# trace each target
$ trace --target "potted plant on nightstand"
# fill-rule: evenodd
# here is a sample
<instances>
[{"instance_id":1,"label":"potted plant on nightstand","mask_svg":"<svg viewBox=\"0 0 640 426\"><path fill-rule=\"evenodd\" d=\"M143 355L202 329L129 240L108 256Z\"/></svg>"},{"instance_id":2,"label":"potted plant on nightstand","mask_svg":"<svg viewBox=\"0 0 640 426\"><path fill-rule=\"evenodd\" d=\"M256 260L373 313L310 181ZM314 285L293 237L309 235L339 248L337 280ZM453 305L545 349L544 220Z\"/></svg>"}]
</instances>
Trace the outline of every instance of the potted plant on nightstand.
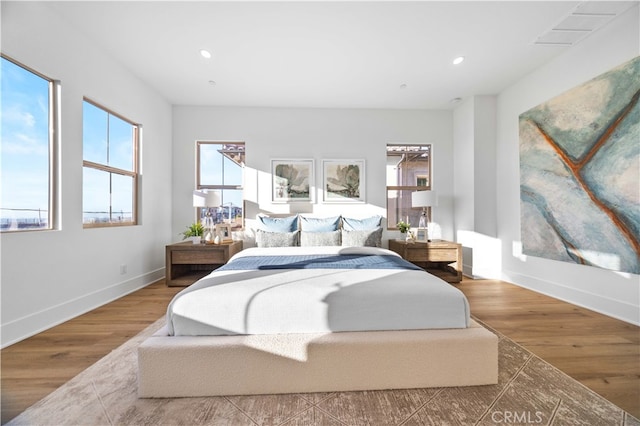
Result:
<instances>
[{"instance_id":1,"label":"potted plant on nightstand","mask_svg":"<svg viewBox=\"0 0 640 426\"><path fill-rule=\"evenodd\" d=\"M410 224L406 222L402 221L401 221L397 223L397 226L401 233L405 234L406 232L406 236L405 240L407 243L411 243L415 242L415 237L413 233L410 229Z\"/></svg>"},{"instance_id":2,"label":"potted plant on nightstand","mask_svg":"<svg viewBox=\"0 0 640 426\"><path fill-rule=\"evenodd\" d=\"M187 227L187 230L182 233L183 239L190 239L194 244L198 244L201 242L204 231L204 228L201 223L197 222Z\"/></svg>"}]
</instances>

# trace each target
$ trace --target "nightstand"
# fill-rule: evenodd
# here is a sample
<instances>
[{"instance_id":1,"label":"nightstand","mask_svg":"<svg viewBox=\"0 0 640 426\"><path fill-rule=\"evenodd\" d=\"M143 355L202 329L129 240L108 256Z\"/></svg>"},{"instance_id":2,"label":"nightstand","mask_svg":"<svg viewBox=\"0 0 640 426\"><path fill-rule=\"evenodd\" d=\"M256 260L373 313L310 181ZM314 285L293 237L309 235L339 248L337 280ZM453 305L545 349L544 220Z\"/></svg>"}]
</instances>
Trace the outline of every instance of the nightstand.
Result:
<instances>
[{"instance_id":1,"label":"nightstand","mask_svg":"<svg viewBox=\"0 0 640 426\"><path fill-rule=\"evenodd\" d=\"M207 275L215 269L223 265L235 254L242 250L243 246L242 241L236 241L226 244L194 244L190 241L177 243L166 245L166 286L189 286L199 279Z\"/></svg>"},{"instance_id":2,"label":"nightstand","mask_svg":"<svg viewBox=\"0 0 640 426\"><path fill-rule=\"evenodd\" d=\"M401 255L404 259L421 267L430 273L450 283L456 283L461 281L462 277L462 248L461 244L443 240L433 240L429 242L420 242L410 243L400 240L389 239L389 249Z\"/></svg>"}]
</instances>

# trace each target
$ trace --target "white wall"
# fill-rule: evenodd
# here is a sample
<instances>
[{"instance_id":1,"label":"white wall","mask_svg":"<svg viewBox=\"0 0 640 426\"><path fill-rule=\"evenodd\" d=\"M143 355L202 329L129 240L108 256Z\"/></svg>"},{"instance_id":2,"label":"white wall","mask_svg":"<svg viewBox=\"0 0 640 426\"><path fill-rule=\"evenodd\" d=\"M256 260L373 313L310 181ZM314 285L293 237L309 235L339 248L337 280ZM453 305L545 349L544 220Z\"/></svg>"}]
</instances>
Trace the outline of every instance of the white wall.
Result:
<instances>
[{"instance_id":1,"label":"white wall","mask_svg":"<svg viewBox=\"0 0 640 426\"><path fill-rule=\"evenodd\" d=\"M463 274L476 278L498 278L500 274L500 246L497 238L496 205L496 96L472 96L455 109L453 122L454 142L454 190L455 198L454 209L456 241L463 245Z\"/></svg>"},{"instance_id":2,"label":"white wall","mask_svg":"<svg viewBox=\"0 0 640 426\"><path fill-rule=\"evenodd\" d=\"M637 56L640 52L639 6L635 6L614 22L570 49L546 65L536 70L501 93L498 98L497 171L497 209L498 237L502 244L503 279L633 323L640 324L640 280L638 275L618 273L602 269L521 255L520 245L519 152L518 116L523 112L595 77Z\"/></svg>"},{"instance_id":3,"label":"white wall","mask_svg":"<svg viewBox=\"0 0 640 426\"><path fill-rule=\"evenodd\" d=\"M475 222L475 188L474 175L475 155L474 120L475 106L474 97L466 100L454 110L453 121L454 153L454 209L455 227L456 231L461 230L473 231ZM465 263L471 264L471 259L465 259Z\"/></svg>"},{"instance_id":4,"label":"white wall","mask_svg":"<svg viewBox=\"0 0 640 426\"><path fill-rule=\"evenodd\" d=\"M1 258L1 321L2 347L85 312L163 277L164 273L164 245L170 241L171 188L171 107L167 102L69 25L42 3L22 2L2 2L2 53L48 76L61 82L61 126L59 187L60 205L60 225L59 230L18 233L5 233L0 236ZM140 225L131 227L82 229L82 103L84 95L143 125ZM120 267L127 264L127 274L120 274Z\"/></svg>"},{"instance_id":5,"label":"white wall","mask_svg":"<svg viewBox=\"0 0 640 426\"><path fill-rule=\"evenodd\" d=\"M225 141L244 141L246 145L247 178L245 182L245 197L247 201L247 218L253 218L258 211L278 213L311 213L319 215L343 214L362 217L374 214L386 215L385 168L386 155L385 148L387 143L430 143L433 147L433 184L440 194L439 205L434 211L434 219L441 227L441 236L450 240L453 236L452 112L448 111L303 109L175 106L173 110L173 236L176 241L180 239L179 233L196 218L191 202L191 193L195 186L195 141L200 140ZM366 204L322 204L319 193L314 204L271 204L270 160L276 158L315 158L316 187L321 186L321 159L366 159Z\"/></svg>"}]
</instances>

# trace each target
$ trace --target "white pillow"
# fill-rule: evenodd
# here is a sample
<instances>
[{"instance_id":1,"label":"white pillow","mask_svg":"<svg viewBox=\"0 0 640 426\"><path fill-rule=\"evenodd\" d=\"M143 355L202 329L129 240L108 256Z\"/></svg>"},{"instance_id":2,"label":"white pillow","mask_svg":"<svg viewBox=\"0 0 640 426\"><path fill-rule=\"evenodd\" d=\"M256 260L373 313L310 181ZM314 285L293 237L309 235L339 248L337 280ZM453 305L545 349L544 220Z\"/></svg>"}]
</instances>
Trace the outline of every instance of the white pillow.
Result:
<instances>
[{"instance_id":1,"label":"white pillow","mask_svg":"<svg viewBox=\"0 0 640 426\"><path fill-rule=\"evenodd\" d=\"M341 246L341 231L339 230L334 231L330 232L307 232L303 230L300 235L300 245L304 247L305 246Z\"/></svg>"},{"instance_id":2,"label":"white pillow","mask_svg":"<svg viewBox=\"0 0 640 426\"><path fill-rule=\"evenodd\" d=\"M299 231L287 232L269 232L262 230L257 230L256 235L256 241L257 247L287 247L298 246L298 235Z\"/></svg>"},{"instance_id":3,"label":"white pillow","mask_svg":"<svg viewBox=\"0 0 640 426\"><path fill-rule=\"evenodd\" d=\"M344 229L342 231L342 246L346 246L351 247L355 246L359 247L363 246L376 247L382 247L382 227L378 227L371 230L359 230L351 231Z\"/></svg>"}]
</instances>

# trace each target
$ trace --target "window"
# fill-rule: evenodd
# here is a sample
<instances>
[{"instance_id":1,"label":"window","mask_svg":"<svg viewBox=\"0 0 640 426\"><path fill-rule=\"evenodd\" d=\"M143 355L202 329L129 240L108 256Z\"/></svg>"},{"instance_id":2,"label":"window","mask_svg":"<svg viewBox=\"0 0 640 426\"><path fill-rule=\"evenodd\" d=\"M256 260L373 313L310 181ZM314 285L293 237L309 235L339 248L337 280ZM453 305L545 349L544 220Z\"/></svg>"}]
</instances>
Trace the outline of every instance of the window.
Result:
<instances>
[{"instance_id":1,"label":"window","mask_svg":"<svg viewBox=\"0 0 640 426\"><path fill-rule=\"evenodd\" d=\"M202 220L208 213L212 216L214 224L223 222L230 223L233 229L241 229L243 225L244 212L243 191L243 183L245 159L245 144L241 142L197 142L197 180L196 185L197 189L217 190L221 196L221 206L208 209L199 209L198 215Z\"/></svg>"},{"instance_id":2,"label":"window","mask_svg":"<svg viewBox=\"0 0 640 426\"><path fill-rule=\"evenodd\" d=\"M411 209L411 193L415 191L431 189L431 145L388 145L387 146L386 180L387 184L387 229L397 229L396 224L401 220L408 221L414 228L418 225L421 209Z\"/></svg>"},{"instance_id":3,"label":"window","mask_svg":"<svg viewBox=\"0 0 640 426\"><path fill-rule=\"evenodd\" d=\"M20 231L53 229L54 217L55 184L54 179L55 140L57 133L57 106L54 81L9 59L2 55L0 69L1 80L0 103L0 160L0 195L0 231Z\"/></svg>"},{"instance_id":4,"label":"window","mask_svg":"<svg viewBox=\"0 0 640 426\"><path fill-rule=\"evenodd\" d=\"M83 103L83 227L93 227L127 225L135 225L137 221L136 202L137 198L138 164L137 156L140 126L121 116L109 111L86 98Z\"/></svg>"}]
</instances>

